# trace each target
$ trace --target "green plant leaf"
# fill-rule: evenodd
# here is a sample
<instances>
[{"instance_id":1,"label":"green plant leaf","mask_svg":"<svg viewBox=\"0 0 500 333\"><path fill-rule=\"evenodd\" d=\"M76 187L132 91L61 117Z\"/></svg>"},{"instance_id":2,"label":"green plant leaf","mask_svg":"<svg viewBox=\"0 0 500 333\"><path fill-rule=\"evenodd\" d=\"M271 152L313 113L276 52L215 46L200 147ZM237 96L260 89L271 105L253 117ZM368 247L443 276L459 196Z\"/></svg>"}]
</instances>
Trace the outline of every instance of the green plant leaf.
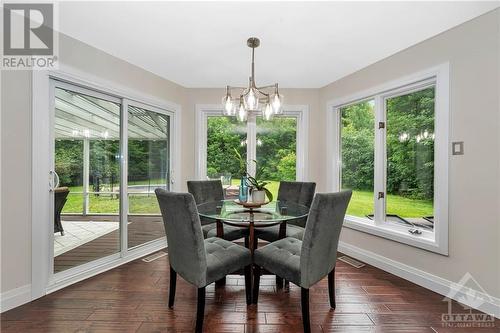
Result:
<instances>
[{"instance_id":1,"label":"green plant leaf","mask_svg":"<svg viewBox=\"0 0 500 333\"><path fill-rule=\"evenodd\" d=\"M273 195L267 188L263 188L263 189L266 193L266 195L271 203L273 200Z\"/></svg>"}]
</instances>

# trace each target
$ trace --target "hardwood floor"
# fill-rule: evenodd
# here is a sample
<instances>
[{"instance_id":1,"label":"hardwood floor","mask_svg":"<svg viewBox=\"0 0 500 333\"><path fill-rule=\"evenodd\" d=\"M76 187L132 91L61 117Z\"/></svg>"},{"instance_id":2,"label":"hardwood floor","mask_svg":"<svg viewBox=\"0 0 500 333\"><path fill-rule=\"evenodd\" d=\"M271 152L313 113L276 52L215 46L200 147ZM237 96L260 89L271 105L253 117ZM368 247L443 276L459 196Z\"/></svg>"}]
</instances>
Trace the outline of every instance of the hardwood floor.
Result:
<instances>
[{"instance_id":1,"label":"hardwood floor","mask_svg":"<svg viewBox=\"0 0 500 333\"><path fill-rule=\"evenodd\" d=\"M194 330L196 302L196 289L181 278L177 279L177 289L174 309L168 309L169 268L167 256L149 263L138 260L48 295L31 303L1 314L1 332L190 332ZM388 332L442 333L459 332L500 332L500 321L496 320L495 327L485 328L442 328L441 314L448 312L448 304L442 301L443 297L369 265L359 269L338 261L336 271L337 309L332 311L329 306L327 280L323 280L310 290L311 323L313 332ZM214 284L207 287L204 329L208 332L302 332L300 304L300 288L291 284L289 293L276 289L274 276L262 276L258 305L246 306L243 276L230 275L225 286L215 288ZM457 312L467 312L454 302L453 307Z\"/></svg>"}]
</instances>

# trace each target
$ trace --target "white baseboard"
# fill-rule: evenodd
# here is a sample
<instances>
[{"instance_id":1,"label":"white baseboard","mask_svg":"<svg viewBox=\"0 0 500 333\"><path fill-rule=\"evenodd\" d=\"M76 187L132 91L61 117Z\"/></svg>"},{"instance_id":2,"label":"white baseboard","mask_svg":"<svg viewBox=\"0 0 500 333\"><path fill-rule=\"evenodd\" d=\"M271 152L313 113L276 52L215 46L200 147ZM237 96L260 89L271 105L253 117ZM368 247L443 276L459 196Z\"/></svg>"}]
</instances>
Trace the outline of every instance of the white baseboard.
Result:
<instances>
[{"instance_id":1,"label":"white baseboard","mask_svg":"<svg viewBox=\"0 0 500 333\"><path fill-rule=\"evenodd\" d=\"M16 307L31 301L31 283L23 286L10 290L0 294L0 312L2 313Z\"/></svg>"},{"instance_id":2,"label":"white baseboard","mask_svg":"<svg viewBox=\"0 0 500 333\"><path fill-rule=\"evenodd\" d=\"M500 299L489 295L482 291L463 286L458 287L456 283L429 273L388 258L341 241L338 248L340 252L402 278L446 297L449 297L472 308L479 310L496 317L500 319Z\"/></svg>"}]
</instances>

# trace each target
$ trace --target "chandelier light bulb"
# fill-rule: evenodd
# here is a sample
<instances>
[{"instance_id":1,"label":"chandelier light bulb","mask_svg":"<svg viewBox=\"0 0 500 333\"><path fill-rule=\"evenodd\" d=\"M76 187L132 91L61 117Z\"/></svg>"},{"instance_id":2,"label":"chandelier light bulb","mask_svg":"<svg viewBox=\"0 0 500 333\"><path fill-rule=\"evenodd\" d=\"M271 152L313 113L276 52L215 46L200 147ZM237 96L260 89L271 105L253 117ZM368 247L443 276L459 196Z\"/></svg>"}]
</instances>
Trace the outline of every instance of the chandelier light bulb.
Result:
<instances>
[{"instance_id":1,"label":"chandelier light bulb","mask_svg":"<svg viewBox=\"0 0 500 333\"><path fill-rule=\"evenodd\" d=\"M250 88L248 92L244 98L244 103L247 110L257 110L258 108L258 95L257 91L253 88Z\"/></svg>"},{"instance_id":2,"label":"chandelier light bulb","mask_svg":"<svg viewBox=\"0 0 500 333\"><path fill-rule=\"evenodd\" d=\"M272 100L272 107L274 111L275 114L281 114L282 112L283 98L284 97L277 92L273 95Z\"/></svg>"},{"instance_id":3,"label":"chandelier light bulb","mask_svg":"<svg viewBox=\"0 0 500 333\"><path fill-rule=\"evenodd\" d=\"M238 109L237 116L238 120L241 122L246 121L247 117L247 110L245 108L243 103L241 102L240 101L240 105Z\"/></svg>"},{"instance_id":4,"label":"chandelier light bulb","mask_svg":"<svg viewBox=\"0 0 500 333\"><path fill-rule=\"evenodd\" d=\"M266 104L263 110L262 115L265 120L270 120L272 118L273 114L273 109L270 104L271 103L266 103Z\"/></svg>"},{"instance_id":5,"label":"chandelier light bulb","mask_svg":"<svg viewBox=\"0 0 500 333\"><path fill-rule=\"evenodd\" d=\"M224 113L227 115L231 115L233 110L233 103L230 95L228 93L223 99L222 103L224 107Z\"/></svg>"}]
</instances>

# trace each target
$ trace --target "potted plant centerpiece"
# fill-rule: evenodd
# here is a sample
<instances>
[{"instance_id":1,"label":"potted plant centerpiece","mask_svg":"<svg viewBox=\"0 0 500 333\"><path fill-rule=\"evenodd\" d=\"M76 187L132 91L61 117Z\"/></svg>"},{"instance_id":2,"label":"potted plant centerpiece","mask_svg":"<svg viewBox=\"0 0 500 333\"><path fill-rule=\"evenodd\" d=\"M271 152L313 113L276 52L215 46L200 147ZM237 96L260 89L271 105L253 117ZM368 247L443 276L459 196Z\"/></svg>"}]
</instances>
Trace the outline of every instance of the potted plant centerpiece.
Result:
<instances>
[{"instance_id":1,"label":"potted plant centerpiece","mask_svg":"<svg viewBox=\"0 0 500 333\"><path fill-rule=\"evenodd\" d=\"M250 190L252 198L252 202L255 204L262 204L266 202L266 195L270 203L273 199L272 193L265 187L270 183L266 181L259 180L255 177L248 176L247 181L250 187Z\"/></svg>"}]
</instances>

